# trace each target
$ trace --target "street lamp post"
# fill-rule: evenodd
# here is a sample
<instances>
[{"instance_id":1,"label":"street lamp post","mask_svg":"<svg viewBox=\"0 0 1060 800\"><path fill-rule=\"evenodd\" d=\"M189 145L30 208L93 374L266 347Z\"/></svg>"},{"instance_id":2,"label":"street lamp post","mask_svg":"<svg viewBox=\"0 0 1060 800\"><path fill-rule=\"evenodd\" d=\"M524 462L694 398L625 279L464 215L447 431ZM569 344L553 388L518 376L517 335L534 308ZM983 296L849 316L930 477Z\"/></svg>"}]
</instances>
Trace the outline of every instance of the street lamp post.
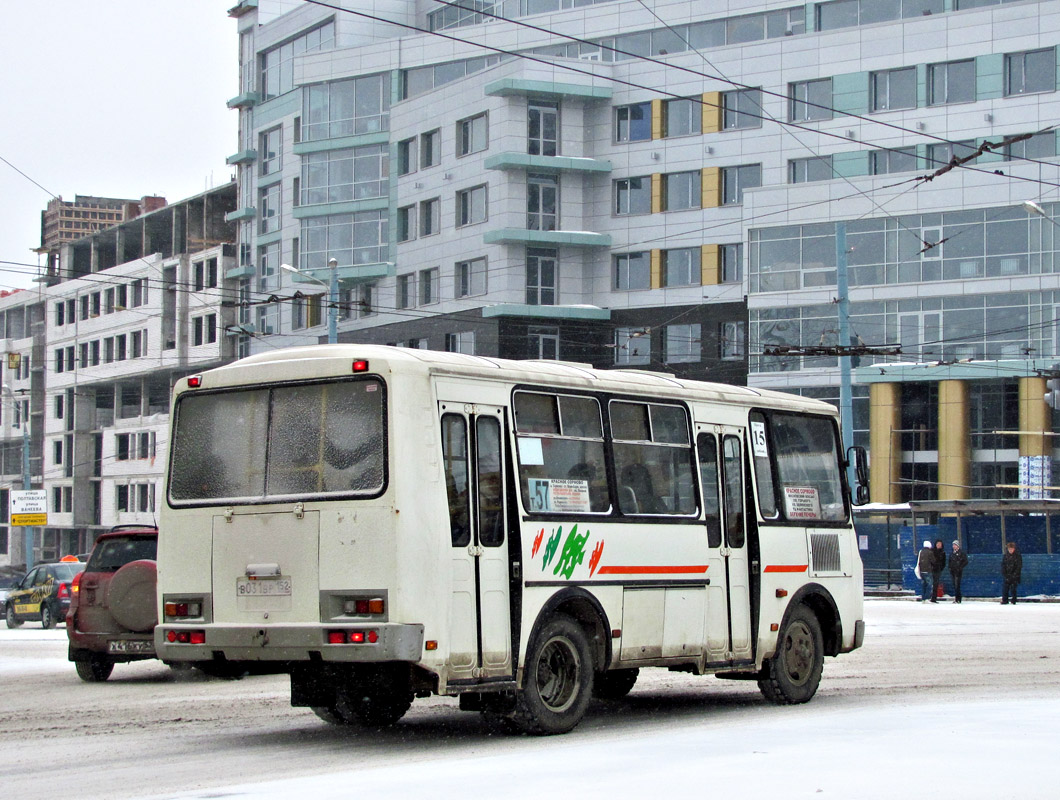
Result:
<instances>
[{"instance_id":1,"label":"street lamp post","mask_svg":"<svg viewBox=\"0 0 1060 800\"><path fill-rule=\"evenodd\" d=\"M329 274L329 282L325 283L315 277L304 272L289 264L280 264L281 269L316 283L328 289L328 344L335 344L337 340L338 294L338 275L337 270L338 264L337 259L332 258L328 260Z\"/></svg>"}]
</instances>

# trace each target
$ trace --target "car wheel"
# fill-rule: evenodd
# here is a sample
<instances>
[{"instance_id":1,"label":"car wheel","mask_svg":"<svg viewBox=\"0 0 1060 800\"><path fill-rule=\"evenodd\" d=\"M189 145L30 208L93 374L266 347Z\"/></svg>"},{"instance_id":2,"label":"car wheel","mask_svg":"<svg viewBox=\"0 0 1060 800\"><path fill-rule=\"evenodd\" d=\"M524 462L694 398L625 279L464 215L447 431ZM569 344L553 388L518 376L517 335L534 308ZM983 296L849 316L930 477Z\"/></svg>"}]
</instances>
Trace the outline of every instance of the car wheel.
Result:
<instances>
[{"instance_id":1,"label":"car wheel","mask_svg":"<svg viewBox=\"0 0 1060 800\"><path fill-rule=\"evenodd\" d=\"M524 732L541 735L565 733L574 728L581 720L591 699L594 668L591 651L584 631L571 617L560 614L545 623L535 635L527 655L523 688L518 694L512 720Z\"/></svg>"},{"instance_id":2,"label":"car wheel","mask_svg":"<svg viewBox=\"0 0 1060 800\"><path fill-rule=\"evenodd\" d=\"M776 654L766 662L758 682L759 687L766 699L779 704L796 704L808 702L815 694L819 685L823 669L823 637L819 623L814 613L803 604L792 610L779 636Z\"/></svg>"},{"instance_id":3,"label":"car wheel","mask_svg":"<svg viewBox=\"0 0 1060 800\"><path fill-rule=\"evenodd\" d=\"M41 605L40 616L42 628L46 630L55 627L55 618L54 613L46 602L45 603Z\"/></svg>"},{"instance_id":4,"label":"car wheel","mask_svg":"<svg viewBox=\"0 0 1060 800\"><path fill-rule=\"evenodd\" d=\"M14 608L11 604L7 604L5 614L7 627L10 629L18 628L23 624L22 621L17 619Z\"/></svg>"},{"instance_id":5,"label":"car wheel","mask_svg":"<svg viewBox=\"0 0 1060 800\"><path fill-rule=\"evenodd\" d=\"M95 655L88 659L75 661L75 667L78 675L83 681L90 682L102 682L107 680L111 674L114 667L114 663L103 657Z\"/></svg>"}]
</instances>

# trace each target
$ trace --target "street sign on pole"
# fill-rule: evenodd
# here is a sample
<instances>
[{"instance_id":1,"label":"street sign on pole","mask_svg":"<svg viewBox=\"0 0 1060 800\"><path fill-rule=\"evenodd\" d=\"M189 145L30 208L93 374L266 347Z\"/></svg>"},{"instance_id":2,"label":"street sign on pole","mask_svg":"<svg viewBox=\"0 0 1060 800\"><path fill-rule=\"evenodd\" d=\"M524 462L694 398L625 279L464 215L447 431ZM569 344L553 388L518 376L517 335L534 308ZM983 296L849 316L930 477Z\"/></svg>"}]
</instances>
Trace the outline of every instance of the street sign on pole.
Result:
<instances>
[{"instance_id":1,"label":"street sign on pole","mask_svg":"<svg viewBox=\"0 0 1060 800\"><path fill-rule=\"evenodd\" d=\"M38 490L10 490L10 525L15 526L42 526L47 525L47 492L43 489Z\"/></svg>"}]
</instances>

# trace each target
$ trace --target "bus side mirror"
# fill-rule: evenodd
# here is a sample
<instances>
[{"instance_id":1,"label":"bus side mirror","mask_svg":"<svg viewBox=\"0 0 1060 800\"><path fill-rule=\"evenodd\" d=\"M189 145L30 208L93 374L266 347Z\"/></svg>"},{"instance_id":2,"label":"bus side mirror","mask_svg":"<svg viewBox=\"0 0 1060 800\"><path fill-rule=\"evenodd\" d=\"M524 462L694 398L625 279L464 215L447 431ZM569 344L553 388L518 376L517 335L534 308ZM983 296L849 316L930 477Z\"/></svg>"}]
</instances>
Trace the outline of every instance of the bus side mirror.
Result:
<instances>
[{"instance_id":1,"label":"bus side mirror","mask_svg":"<svg viewBox=\"0 0 1060 800\"><path fill-rule=\"evenodd\" d=\"M861 506L868 504L870 498L869 493L869 487L865 484L858 484L854 492L854 505Z\"/></svg>"},{"instance_id":2,"label":"bus side mirror","mask_svg":"<svg viewBox=\"0 0 1060 800\"><path fill-rule=\"evenodd\" d=\"M869 473L867 453L864 447L858 446L848 447L847 456L848 464L853 462L856 484L851 488L853 504L858 506L867 504L869 500Z\"/></svg>"}]
</instances>

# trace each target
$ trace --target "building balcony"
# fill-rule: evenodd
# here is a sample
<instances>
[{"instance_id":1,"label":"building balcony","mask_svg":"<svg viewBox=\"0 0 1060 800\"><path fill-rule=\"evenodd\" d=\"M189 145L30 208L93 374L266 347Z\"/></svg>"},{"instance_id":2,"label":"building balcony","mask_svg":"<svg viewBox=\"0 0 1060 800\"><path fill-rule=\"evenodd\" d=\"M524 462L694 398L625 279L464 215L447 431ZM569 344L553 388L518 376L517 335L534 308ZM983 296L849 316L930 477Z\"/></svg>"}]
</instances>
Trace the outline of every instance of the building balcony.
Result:
<instances>
[{"instance_id":1,"label":"building balcony","mask_svg":"<svg viewBox=\"0 0 1060 800\"><path fill-rule=\"evenodd\" d=\"M589 85L517 78L505 78L486 85L484 91L487 96L523 96L548 97L557 99L572 98L606 101L612 99L613 91L610 85Z\"/></svg>"},{"instance_id":2,"label":"building balcony","mask_svg":"<svg viewBox=\"0 0 1060 800\"><path fill-rule=\"evenodd\" d=\"M227 279L240 279L253 277L255 274L255 268L251 265L243 265L234 267L225 271L224 276Z\"/></svg>"},{"instance_id":3,"label":"building balcony","mask_svg":"<svg viewBox=\"0 0 1060 800\"><path fill-rule=\"evenodd\" d=\"M532 318L556 320L579 320L608 321L611 317L611 310L589 305L538 305L516 304L498 304L482 308L482 314L483 318L508 317Z\"/></svg>"},{"instance_id":4,"label":"building balcony","mask_svg":"<svg viewBox=\"0 0 1060 800\"><path fill-rule=\"evenodd\" d=\"M256 150L248 149L236 153L226 158L226 164L231 165L235 165L251 163L257 159L258 154Z\"/></svg>"},{"instance_id":5,"label":"building balcony","mask_svg":"<svg viewBox=\"0 0 1060 800\"><path fill-rule=\"evenodd\" d=\"M507 228L490 231L484 234L484 244L506 244L531 246L576 247L611 247L611 239L610 235L584 231L567 231L559 230L547 231Z\"/></svg>"},{"instance_id":6,"label":"building balcony","mask_svg":"<svg viewBox=\"0 0 1060 800\"><path fill-rule=\"evenodd\" d=\"M228 108L235 109L239 109L250 108L259 103L261 99L259 93L252 91L248 91L229 99L226 104Z\"/></svg>"},{"instance_id":7,"label":"building balcony","mask_svg":"<svg viewBox=\"0 0 1060 800\"><path fill-rule=\"evenodd\" d=\"M484 159L484 165L487 169L508 170L529 170L568 173L611 173L611 162L589 158L533 155L516 152L503 152Z\"/></svg>"},{"instance_id":8,"label":"building balcony","mask_svg":"<svg viewBox=\"0 0 1060 800\"><path fill-rule=\"evenodd\" d=\"M255 218L256 214L256 209L253 207L244 207L228 213L224 216L227 222L232 222L246 220Z\"/></svg>"}]
</instances>

